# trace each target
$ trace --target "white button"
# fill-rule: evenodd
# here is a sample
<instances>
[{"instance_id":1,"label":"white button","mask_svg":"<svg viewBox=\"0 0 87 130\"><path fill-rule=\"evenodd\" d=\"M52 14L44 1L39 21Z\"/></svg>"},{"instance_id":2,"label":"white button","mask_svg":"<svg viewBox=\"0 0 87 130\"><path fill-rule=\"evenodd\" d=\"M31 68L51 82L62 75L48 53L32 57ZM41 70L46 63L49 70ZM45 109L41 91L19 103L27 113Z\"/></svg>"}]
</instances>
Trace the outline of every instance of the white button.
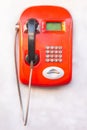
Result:
<instances>
[{"instance_id":1,"label":"white button","mask_svg":"<svg viewBox=\"0 0 87 130\"><path fill-rule=\"evenodd\" d=\"M58 55L53 56L56 58L58 58Z\"/></svg>"},{"instance_id":2,"label":"white button","mask_svg":"<svg viewBox=\"0 0 87 130\"><path fill-rule=\"evenodd\" d=\"M54 80L57 79L58 79L64 76L64 70L61 68L54 66L50 66L52 67L48 67L43 70L42 74L45 78Z\"/></svg>"},{"instance_id":3,"label":"white button","mask_svg":"<svg viewBox=\"0 0 87 130\"><path fill-rule=\"evenodd\" d=\"M54 46L50 46L50 49L54 49Z\"/></svg>"},{"instance_id":4,"label":"white button","mask_svg":"<svg viewBox=\"0 0 87 130\"><path fill-rule=\"evenodd\" d=\"M58 55L59 58L63 58L62 57L61 53L60 55Z\"/></svg>"},{"instance_id":5,"label":"white button","mask_svg":"<svg viewBox=\"0 0 87 130\"><path fill-rule=\"evenodd\" d=\"M50 58L53 58L54 56L55 55L50 55Z\"/></svg>"},{"instance_id":6,"label":"white button","mask_svg":"<svg viewBox=\"0 0 87 130\"><path fill-rule=\"evenodd\" d=\"M56 50L55 53L56 54L59 52Z\"/></svg>"},{"instance_id":7,"label":"white button","mask_svg":"<svg viewBox=\"0 0 87 130\"><path fill-rule=\"evenodd\" d=\"M50 56L51 55L46 55L46 58L49 58Z\"/></svg>"},{"instance_id":8,"label":"white button","mask_svg":"<svg viewBox=\"0 0 87 130\"><path fill-rule=\"evenodd\" d=\"M58 62L58 59L55 59L55 62Z\"/></svg>"},{"instance_id":9,"label":"white button","mask_svg":"<svg viewBox=\"0 0 87 130\"><path fill-rule=\"evenodd\" d=\"M49 53L51 52L48 50L46 50L47 55Z\"/></svg>"},{"instance_id":10,"label":"white button","mask_svg":"<svg viewBox=\"0 0 87 130\"><path fill-rule=\"evenodd\" d=\"M46 49L49 49L51 47L47 46L46 45Z\"/></svg>"},{"instance_id":11,"label":"white button","mask_svg":"<svg viewBox=\"0 0 87 130\"><path fill-rule=\"evenodd\" d=\"M62 49L62 46L59 46L59 49Z\"/></svg>"},{"instance_id":12,"label":"white button","mask_svg":"<svg viewBox=\"0 0 87 130\"><path fill-rule=\"evenodd\" d=\"M62 59L57 60L60 62L62 62Z\"/></svg>"},{"instance_id":13,"label":"white button","mask_svg":"<svg viewBox=\"0 0 87 130\"><path fill-rule=\"evenodd\" d=\"M50 59L46 59L46 62L50 62Z\"/></svg>"},{"instance_id":14,"label":"white button","mask_svg":"<svg viewBox=\"0 0 87 130\"><path fill-rule=\"evenodd\" d=\"M57 52L61 54L63 52L61 50Z\"/></svg>"},{"instance_id":15,"label":"white button","mask_svg":"<svg viewBox=\"0 0 87 130\"><path fill-rule=\"evenodd\" d=\"M55 53L53 52L55 51L50 51L51 54Z\"/></svg>"},{"instance_id":16,"label":"white button","mask_svg":"<svg viewBox=\"0 0 87 130\"><path fill-rule=\"evenodd\" d=\"M55 46L55 49L58 49L58 46Z\"/></svg>"},{"instance_id":17,"label":"white button","mask_svg":"<svg viewBox=\"0 0 87 130\"><path fill-rule=\"evenodd\" d=\"M54 62L54 59L50 59L50 62Z\"/></svg>"}]
</instances>

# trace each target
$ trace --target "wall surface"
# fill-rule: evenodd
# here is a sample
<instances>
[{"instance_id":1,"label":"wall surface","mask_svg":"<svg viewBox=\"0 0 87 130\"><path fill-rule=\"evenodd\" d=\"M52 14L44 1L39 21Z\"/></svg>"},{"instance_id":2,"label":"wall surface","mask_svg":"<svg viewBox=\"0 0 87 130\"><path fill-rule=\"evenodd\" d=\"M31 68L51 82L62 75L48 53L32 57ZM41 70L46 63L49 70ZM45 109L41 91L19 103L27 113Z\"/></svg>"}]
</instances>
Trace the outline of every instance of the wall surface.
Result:
<instances>
[{"instance_id":1,"label":"wall surface","mask_svg":"<svg viewBox=\"0 0 87 130\"><path fill-rule=\"evenodd\" d=\"M0 130L87 130L87 15L87 1L85 0L84 1L80 0L46 0L12 0L4 0L0 2ZM15 29L15 25L19 18L23 10L34 5L53 5L62 6L68 9L72 15L73 19L73 79L68 85L60 87L48 89L44 88L32 88L31 94L30 111L28 125L25 127L22 122L20 114L20 109L18 96L17 89L15 72L14 65L14 41ZM22 87L22 94L24 102L25 104L26 100L27 87Z\"/></svg>"}]
</instances>

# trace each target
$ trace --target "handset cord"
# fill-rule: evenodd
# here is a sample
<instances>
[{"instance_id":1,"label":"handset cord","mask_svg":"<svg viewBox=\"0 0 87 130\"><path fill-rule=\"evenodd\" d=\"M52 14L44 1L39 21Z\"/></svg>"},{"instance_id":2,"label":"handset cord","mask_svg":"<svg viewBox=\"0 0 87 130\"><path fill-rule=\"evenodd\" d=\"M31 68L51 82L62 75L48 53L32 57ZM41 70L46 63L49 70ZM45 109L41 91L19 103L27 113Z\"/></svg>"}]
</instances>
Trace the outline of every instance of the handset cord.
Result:
<instances>
[{"instance_id":1,"label":"handset cord","mask_svg":"<svg viewBox=\"0 0 87 130\"><path fill-rule=\"evenodd\" d=\"M14 56L15 66L16 78L17 82L17 86L19 98L21 112L23 123L24 121L24 125L28 124L27 123L28 118L29 106L30 99L31 85L32 78L33 66L33 61L30 62L30 72L29 81L29 85L28 89L29 87L28 92L27 104L26 108L25 119L24 116L23 103L22 98L20 86L19 77L18 73L17 60L17 48L16 50L17 46L17 38L19 31L19 26L20 25L16 24L16 29L14 30L16 30L15 34L15 38L14 49Z\"/></svg>"}]
</instances>

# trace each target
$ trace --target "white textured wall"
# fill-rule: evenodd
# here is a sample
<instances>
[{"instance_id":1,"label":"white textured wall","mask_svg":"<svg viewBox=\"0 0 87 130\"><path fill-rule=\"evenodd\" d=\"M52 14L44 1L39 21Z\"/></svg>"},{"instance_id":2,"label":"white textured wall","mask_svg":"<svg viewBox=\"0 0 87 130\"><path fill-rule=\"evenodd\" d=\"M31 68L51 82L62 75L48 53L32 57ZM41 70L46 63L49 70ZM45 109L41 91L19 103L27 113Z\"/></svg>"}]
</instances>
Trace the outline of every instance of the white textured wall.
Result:
<instances>
[{"instance_id":1,"label":"white textured wall","mask_svg":"<svg viewBox=\"0 0 87 130\"><path fill-rule=\"evenodd\" d=\"M2 0L4 1L0 1L0 130L87 130L87 1L85 0L30 0ZM13 54L14 46L14 45L15 24L19 18L23 10L32 5L55 5L62 6L68 9L72 15L73 19L74 28L73 33L73 78L71 83L67 85L66 86L48 89L44 88L32 88L31 96L30 115L29 123L28 123L27 127L24 127L21 120L20 115L19 99L18 98L16 82L14 66L14 52ZM22 94L24 98L25 103L27 90L24 86L22 89L23 93Z\"/></svg>"}]
</instances>

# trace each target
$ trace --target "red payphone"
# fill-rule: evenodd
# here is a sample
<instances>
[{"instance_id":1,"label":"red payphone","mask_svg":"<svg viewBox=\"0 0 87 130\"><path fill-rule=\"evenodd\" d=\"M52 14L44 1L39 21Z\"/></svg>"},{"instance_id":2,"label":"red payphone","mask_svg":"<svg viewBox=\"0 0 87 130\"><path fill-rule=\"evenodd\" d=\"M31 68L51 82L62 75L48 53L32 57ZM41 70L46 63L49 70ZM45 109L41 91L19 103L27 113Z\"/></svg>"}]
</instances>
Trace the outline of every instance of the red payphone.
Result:
<instances>
[{"instance_id":1,"label":"red payphone","mask_svg":"<svg viewBox=\"0 0 87 130\"><path fill-rule=\"evenodd\" d=\"M23 12L19 20L17 25L19 30L18 32L19 42L19 76L18 76L21 82L25 84L31 84L35 86L46 86L44 87L56 86L67 83L71 80L72 74L72 19L70 13L65 9L61 7L53 6L35 6L27 9ZM33 69L33 74L32 72Z\"/></svg>"}]
</instances>

